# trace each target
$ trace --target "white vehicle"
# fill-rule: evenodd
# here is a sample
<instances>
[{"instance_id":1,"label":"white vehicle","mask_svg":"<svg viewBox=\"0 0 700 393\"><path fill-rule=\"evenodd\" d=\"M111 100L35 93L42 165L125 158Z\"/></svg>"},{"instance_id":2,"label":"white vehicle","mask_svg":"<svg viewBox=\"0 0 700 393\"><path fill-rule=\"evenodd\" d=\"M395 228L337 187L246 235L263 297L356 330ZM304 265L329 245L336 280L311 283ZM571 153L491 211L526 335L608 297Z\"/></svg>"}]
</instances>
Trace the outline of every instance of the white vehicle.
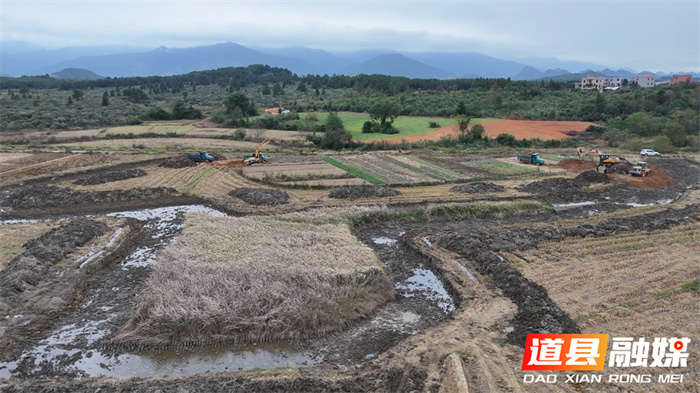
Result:
<instances>
[{"instance_id":1,"label":"white vehicle","mask_svg":"<svg viewBox=\"0 0 700 393\"><path fill-rule=\"evenodd\" d=\"M640 153L641 156L660 156L660 153L657 152L651 149L642 149Z\"/></svg>"}]
</instances>

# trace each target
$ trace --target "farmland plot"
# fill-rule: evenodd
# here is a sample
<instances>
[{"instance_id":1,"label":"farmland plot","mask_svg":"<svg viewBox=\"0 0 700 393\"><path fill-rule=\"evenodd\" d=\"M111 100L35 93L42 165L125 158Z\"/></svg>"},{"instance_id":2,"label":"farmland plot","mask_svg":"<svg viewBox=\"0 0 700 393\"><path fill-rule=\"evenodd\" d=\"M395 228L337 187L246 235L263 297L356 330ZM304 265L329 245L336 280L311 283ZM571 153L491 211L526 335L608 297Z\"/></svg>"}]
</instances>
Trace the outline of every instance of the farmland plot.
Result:
<instances>
[{"instance_id":1,"label":"farmland plot","mask_svg":"<svg viewBox=\"0 0 700 393\"><path fill-rule=\"evenodd\" d=\"M348 167L365 174L384 183L391 184L409 184L448 181L460 179L465 177L458 173L410 156L377 154L364 154L355 156L341 156L333 157L333 159Z\"/></svg>"},{"instance_id":2,"label":"farmland plot","mask_svg":"<svg viewBox=\"0 0 700 393\"><path fill-rule=\"evenodd\" d=\"M692 222L669 229L646 233L638 231L600 238L580 238L540 244L537 248L505 256L529 279L545 287L552 299L578 323L582 333L608 333L613 337L641 337L651 342L654 337L700 337L700 293L698 289L700 277L700 224ZM700 365L691 353L691 359L683 372L691 381L700 371ZM695 382L684 386L685 391L694 391L700 388L700 380L695 377ZM645 368L644 373L655 374L668 373L669 369ZM652 385L650 391L667 391L668 387ZM616 372L627 372L625 368Z\"/></svg>"},{"instance_id":3,"label":"farmland plot","mask_svg":"<svg viewBox=\"0 0 700 393\"><path fill-rule=\"evenodd\" d=\"M364 180L357 178L343 170L324 161L316 161L318 162L276 164L254 165L243 168L243 175L250 178L269 181L282 184L325 186L331 186L349 184L353 185L366 184Z\"/></svg>"},{"instance_id":4,"label":"farmland plot","mask_svg":"<svg viewBox=\"0 0 700 393\"><path fill-rule=\"evenodd\" d=\"M199 164L195 166L175 169L162 167L153 165L144 167L145 176L95 185L76 186L71 182L66 181L61 185L75 188L80 191L102 191L116 189L125 189L163 187L173 188L182 194L193 195L228 204L238 210L250 210L252 206L228 195L231 190L239 188L261 188L259 184L244 178L233 167ZM255 206L255 212L271 212L278 211L280 207ZM282 209L291 210L299 207L299 201L293 200Z\"/></svg>"}]
</instances>

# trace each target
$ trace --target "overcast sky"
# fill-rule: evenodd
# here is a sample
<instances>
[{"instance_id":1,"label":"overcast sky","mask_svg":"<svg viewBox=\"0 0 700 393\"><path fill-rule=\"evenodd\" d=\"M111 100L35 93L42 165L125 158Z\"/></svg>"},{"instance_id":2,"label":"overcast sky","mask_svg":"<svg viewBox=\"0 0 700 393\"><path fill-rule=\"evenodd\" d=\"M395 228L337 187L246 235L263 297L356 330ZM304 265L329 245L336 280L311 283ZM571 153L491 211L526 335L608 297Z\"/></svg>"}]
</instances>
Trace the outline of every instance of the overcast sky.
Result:
<instances>
[{"instance_id":1,"label":"overcast sky","mask_svg":"<svg viewBox=\"0 0 700 393\"><path fill-rule=\"evenodd\" d=\"M677 1L429 1L192 1L0 0L0 41L30 41L47 48L82 45L135 45L149 47L187 47L233 41L241 45L276 47L296 45L332 51L367 49L389 49L404 52L429 51L477 52L500 58L514 59L532 56L591 62L615 68L628 67L638 71L700 71L700 4L699 0Z\"/></svg>"}]
</instances>

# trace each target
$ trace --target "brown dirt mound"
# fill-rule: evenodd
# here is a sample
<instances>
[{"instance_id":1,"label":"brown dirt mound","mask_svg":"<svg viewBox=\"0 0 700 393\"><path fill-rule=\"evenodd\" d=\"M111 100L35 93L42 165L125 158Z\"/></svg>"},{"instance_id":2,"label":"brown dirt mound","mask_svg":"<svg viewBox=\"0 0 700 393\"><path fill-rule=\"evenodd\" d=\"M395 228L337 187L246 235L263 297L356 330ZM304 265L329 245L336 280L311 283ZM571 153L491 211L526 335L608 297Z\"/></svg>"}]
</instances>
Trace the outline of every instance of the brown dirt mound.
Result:
<instances>
[{"instance_id":1,"label":"brown dirt mound","mask_svg":"<svg viewBox=\"0 0 700 393\"><path fill-rule=\"evenodd\" d=\"M574 180L576 182L582 184L602 183L606 183L610 182L609 177L605 174L594 170L591 170L580 173Z\"/></svg>"},{"instance_id":2,"label":"brown dirt mound","mask_svg":"<svg viewBox=\"0 0 700 393\"><path fill-rule=\"evenodd\" d=\"M591 161L582 161L578 159L565 159L560 161L558 165L568 171L581 172L589 170L594 170L596 166L595 162Z\"/></svg>"},{"instance_id":3,"label":"brown dirt mound","mask_svg":"<svg viewBox=\"0 0 700 393\"><path fill-rule=\"evenodd\" d=\"M558 177L556 178L551 178L533 182L517 188L521 191L531 193L543 194L558 193L564 191L568 191L577 190L581 188L580 184L571 179Z\"/></svg>"},{"instance_id":4,"label":"brown dirt mound","mask_svg":"<svg viewBox=\"0 0 700 393\"><path fill-rule=\"evenodd\" d=\"M396 190L380 186L340 186L332 188L329 194L329 198L344 199L372 198L381 197L385 197L398 195L401 193Z\"/></svg>"},{"instance_id":5,"label":"brown dirt mound","mask_svg":"<svg viewBox=\"0 0 700 393\"><path fill-rule=\"evenodd\" d=\"M196 166L195 162L184 157L178 157L176 158L169 158L162 162L159 166L161 167L172 168L176 169L181 168Z\"/></svg>"},{"instance_id":6,"label":"brown dirt mound","mask_svg":"<svg viewBox=\"0 0 700 393\"><path fill-rule=\"evenodd\" d=\"M639 188L660 188L675 185L676 181L665 172L656 166L650 164L651 173L644 177L634 176L627 174L617 174L619 173L610 174L611 179L618 182L625 183L632 187Z\"/></svg>"},{"instance_id":7,"label":"brown dirt mound","mask_svg":"<svg viewBox=\"0 0 700 393\"><path fill-rule=\"evenodd\" d=\"M243 160L230 160L220 161L216 160L208 165L219 166L229 166L234 167L236 166L243 165Z\"/></svg>"},{"instance_id":8,"label":"brown dirt mound","mask_svg":"<svg viewBox=\"0 0 700 393\"><path fill-rule=\"evenodd\" d=\"M268 205L273 206L281 204L287 204L289 196L286 192L274 189L254 188L238 188L229 192L228 195L238 198L251 205Z\"/></svg>"},{"instance_id":9,"label":"brown dirt mound","mask_svg":"<svg viewBox=\"0 0 700 393\"><path fill-rule=\"evenodd\" d=\"M474 183L470 183L458 185L451 188L450 191L454 192L469 193L477 193L500 192L504 192L506 188L502 186L491 183L476 182Z\"/></svg>"},{"instance_id":10,"label":"brown dirt mound","mask_svg":"<svg viewBox=\"0 0 700 393\"><path fill-rule=\"evenodd\" d=\"M146 172L141 169L134 168L132 169L128 169L124 171L113 171L102 173L95 174L88 177L79 179L73 182L73 184L80 185L92 185L128 179L138 177L145 176Z\"/></svg>"}]
</instances>

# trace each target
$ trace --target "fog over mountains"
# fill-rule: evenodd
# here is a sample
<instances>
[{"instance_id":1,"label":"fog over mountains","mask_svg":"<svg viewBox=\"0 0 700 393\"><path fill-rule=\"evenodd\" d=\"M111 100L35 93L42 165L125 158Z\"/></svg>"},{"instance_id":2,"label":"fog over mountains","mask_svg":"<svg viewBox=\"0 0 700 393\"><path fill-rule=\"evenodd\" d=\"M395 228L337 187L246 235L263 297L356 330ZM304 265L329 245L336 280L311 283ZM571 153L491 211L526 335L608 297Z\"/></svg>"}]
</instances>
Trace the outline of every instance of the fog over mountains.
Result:
<instances>
[{"instance_id":1,"label":"fog over mountains","mask_svg":"<svg viewBox=\"0 0 700 393\"><path fill-rule=\"evenodd\" d=\"M296 74L335 75L380 74L418 78L452 79L457 78L510 78L516 80L556 79L561 80L577 79L588 74L613 75L631 79L635 73L650 73L660 77L671 75L675 72L652 72L645 70L637 72L627 69L611 70L603 65L582 62L564 61L553 58L500 59L474 52L449 53L441 52L421 52L403 53L387 50L371 50L337 53L297 46L281 48L245 47L232 42L186 48L171 48L161 47L150 50L138 47L112 46L90 47L69 47L53 50L40 50L28 43L14 42L3 42L0 54L0 75L7 76L37 75L54 74L65 69L85 69L104 77L163 76L182 74L194 71L263 64L287 69Z\"/></svg>"}]
</instances>

